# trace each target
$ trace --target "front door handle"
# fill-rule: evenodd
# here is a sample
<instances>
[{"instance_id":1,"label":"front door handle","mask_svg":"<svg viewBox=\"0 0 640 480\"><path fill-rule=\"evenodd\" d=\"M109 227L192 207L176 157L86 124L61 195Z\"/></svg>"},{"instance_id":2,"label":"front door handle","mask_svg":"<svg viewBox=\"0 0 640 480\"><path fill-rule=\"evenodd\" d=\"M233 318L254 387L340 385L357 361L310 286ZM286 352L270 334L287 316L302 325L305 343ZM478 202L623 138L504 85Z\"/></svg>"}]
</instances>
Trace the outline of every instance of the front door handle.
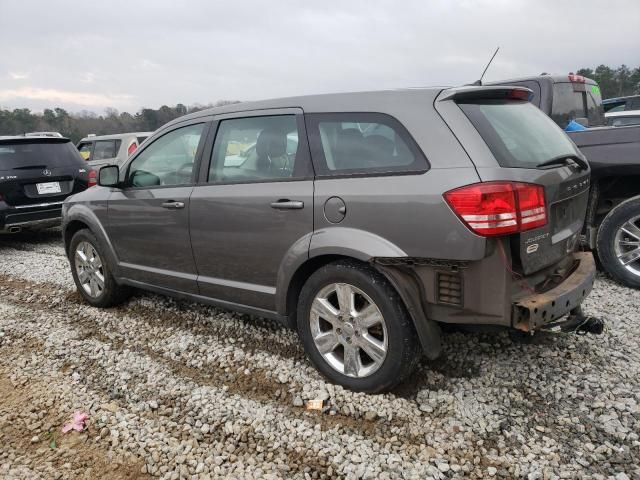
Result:
<instances>
[{"instance_id":1,"label":"front door handle","mask_svg":"<svg viewBox=\"0 0 640 480\"><path fill-rule=\"evenodd\" d=\"M184 202L172 201L168 201L161 204L162 207L168 209L181 209L185 207L185 206Z\"/></svg>"},{"instance_id":2,"label":"front door handle","mask_svg":"<svg viewBox=\"0 0 640 480\"><path fill-rule=\"evenodd\" d=\"M304 209L304 202L285 199L281 199L271 203L270 206L275 209L289 210L296 209Z\"/></svg>"}]
</instances>

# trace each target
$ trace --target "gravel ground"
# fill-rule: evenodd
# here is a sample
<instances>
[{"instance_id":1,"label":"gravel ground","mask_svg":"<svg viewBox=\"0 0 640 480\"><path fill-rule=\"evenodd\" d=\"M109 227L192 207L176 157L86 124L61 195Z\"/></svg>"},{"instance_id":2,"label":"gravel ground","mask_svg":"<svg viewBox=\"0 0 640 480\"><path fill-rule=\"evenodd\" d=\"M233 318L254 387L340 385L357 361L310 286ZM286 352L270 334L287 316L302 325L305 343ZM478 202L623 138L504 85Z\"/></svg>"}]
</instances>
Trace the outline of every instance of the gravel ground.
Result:
<instances>
[{"instance_id":1,"label":"gravel ground","mask_svg":"<svg viewBox=\"0 0 640 480\"><path fill-rule=\"evenodd\" d=\"M74 290L58 231L0 239L0 478L258 478L434 478L623 479L640 478L640 325L640 293L600 277L586 304L587 311L607 318L609 327L602 336L538 334L530 345L513 344L506 334L447 333L443 358L433 362L423 361L415 375L393 393L381 395L356 394L326 383L305 360L295 334L270 321L141 293L121 307L101 311L84 305ZM62 434L60 428L78 409L90 415L86 432ZM326 399L324 412L305 411L304 402L317 398Z\"/></svg>"}]
</instances>

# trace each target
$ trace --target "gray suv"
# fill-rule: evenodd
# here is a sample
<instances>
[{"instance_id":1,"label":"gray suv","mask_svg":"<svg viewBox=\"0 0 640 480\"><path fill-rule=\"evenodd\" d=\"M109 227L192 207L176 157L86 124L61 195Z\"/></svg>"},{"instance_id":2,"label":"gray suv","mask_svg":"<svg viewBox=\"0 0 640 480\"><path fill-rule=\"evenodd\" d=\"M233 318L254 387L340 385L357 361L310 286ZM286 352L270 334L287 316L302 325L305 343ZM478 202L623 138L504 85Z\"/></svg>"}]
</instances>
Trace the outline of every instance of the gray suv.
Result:
<instances>
[{"instance_id":1,"label":"gray suv","mask_svg":"<svg viewBox=\"0 0 640 480\"><path fill-rule=\"evenodd\" d=\"M465 87L448 89L421 89L312 96L231 105L199 112L175 120L154 133L124 165L102 167L98 186L65 201L63 229L66 250L78 291L91 306L108 307L124 301L130 286L278 320L298 331L310 361L330 380L356 391L383 392L407 377L423 354L434 359L440 352L440 324L497 326L528 333L567 320L564 316L578 308L593 286L595 268L592 254L575 251L587 204L590 169L582 154L554 122L527 101L532 91L517 87Z\"/></svg>"}]
</instances>

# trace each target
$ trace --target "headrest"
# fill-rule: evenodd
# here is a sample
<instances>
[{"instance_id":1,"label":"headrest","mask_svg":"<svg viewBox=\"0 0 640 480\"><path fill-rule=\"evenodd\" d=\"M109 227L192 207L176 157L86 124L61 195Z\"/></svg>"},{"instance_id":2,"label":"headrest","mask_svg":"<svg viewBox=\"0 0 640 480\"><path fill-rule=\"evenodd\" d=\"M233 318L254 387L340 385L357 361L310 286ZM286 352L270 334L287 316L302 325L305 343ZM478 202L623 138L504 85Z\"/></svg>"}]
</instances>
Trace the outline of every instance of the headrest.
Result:
<instances>
[{"instance_id":1,"label":"headrest","mask_svg":"<svg viewBox=\"0 0 640 480\"><path fill-rule=\"evenodd\" d=\"M259 158L266 158L264 157L275 158L280 157L286 154L287 140L286 134L281 130L277 129L267 128L262 131L257 138L256 147L256 152Z\"/></svg>"}]
</instances>

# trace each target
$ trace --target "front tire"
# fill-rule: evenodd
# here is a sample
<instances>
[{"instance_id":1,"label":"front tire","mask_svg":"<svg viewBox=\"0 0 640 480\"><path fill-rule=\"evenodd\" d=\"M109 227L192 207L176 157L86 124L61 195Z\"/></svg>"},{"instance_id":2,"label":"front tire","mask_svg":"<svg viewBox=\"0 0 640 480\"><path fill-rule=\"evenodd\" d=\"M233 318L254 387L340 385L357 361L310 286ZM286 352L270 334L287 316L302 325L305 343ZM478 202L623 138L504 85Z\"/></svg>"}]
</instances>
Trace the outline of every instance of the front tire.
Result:
<instances>
[{"instance_id":1,"label":"front tire","mask_svg":"<svg viewBox=\"0 0 640 480\"><path fill-rule=\"evenodd\" d=\"M95 235L86 228L75 233L70 243L69 254L73 278L78 291L86 302L96 307L106 308L120 304L128 297L129 289L117 284L111 273L104 251Z\"/></svg>"},{"instance_id":2,"label":"front tire","mask_svg":"<svg viewBox=\"0 0 640 480\"><path fill-rule=\"evenodd\" d=\"M312 274L305 284L300 294L298 306L298 331L309 359L326 378L351 390L372 393L387 391L410 375L421 357L421 350L412 321L397 293L380 273L365 265L354 261L340 261L326 265Z\"/></svg>"},{"instance_id":3,"label":"front tire","mask_svg":"<svg viewBox=\"0 0 640 480\"><path fill-rule=\"evenodd\" d=\"M625 201L617 206L609 212L599 227L597 239L597 252L602 265L611 276L623 285L635 288L640 288L640 198L636 197Z\"/></svg>"}]
</instances>

